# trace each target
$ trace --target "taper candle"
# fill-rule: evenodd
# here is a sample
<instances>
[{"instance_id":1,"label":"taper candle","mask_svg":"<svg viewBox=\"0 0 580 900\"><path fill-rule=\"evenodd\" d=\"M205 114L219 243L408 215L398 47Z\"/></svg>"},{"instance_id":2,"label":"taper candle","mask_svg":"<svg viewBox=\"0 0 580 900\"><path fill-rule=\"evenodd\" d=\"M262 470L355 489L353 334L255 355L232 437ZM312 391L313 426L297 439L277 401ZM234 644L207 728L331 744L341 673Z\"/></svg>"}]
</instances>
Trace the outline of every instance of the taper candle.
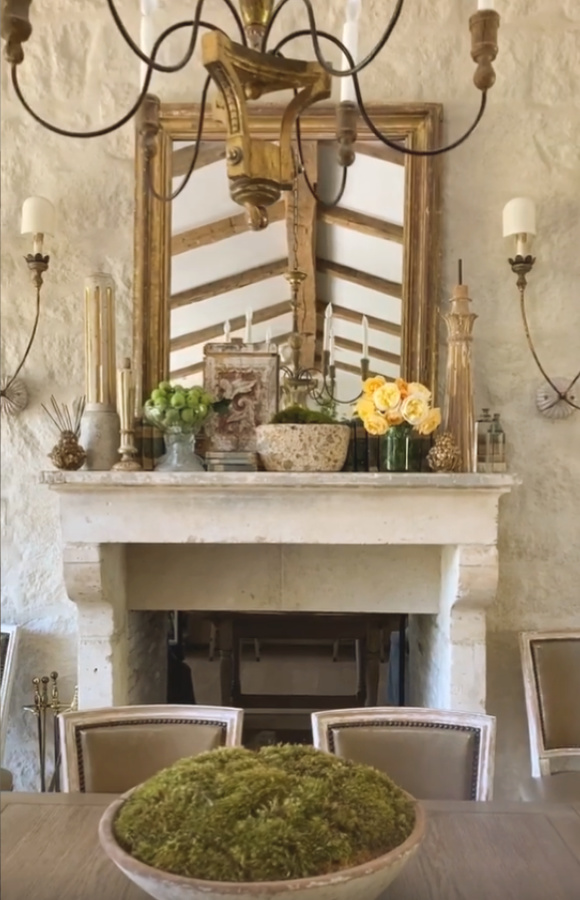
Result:
<instances>
[{"instance_id":1,"label":"taper candle","mask_svg":"<svg viewBox=\"0 0 580 900\"><path fill-rule=\"evenodd\" d=\"M362 316L362 330L363 334L362 351L362 356L364 359L368 359L369 328L367 316Z\"/></svg>"},{"instance_id":2,"label":"taper candle","mask_svg":"<svg viewBox=\"0 0 580 900\"><path fill-rule=\"evenodd\" d=\"M329 350L329 344L330 332L332 325L333 308L331 303L326 305L323 328L323 346L322 348L324 352Z\"/></svg>"},{"instance_id":3,"label":"taper candle","mask_svg":"<svg viewBox=\"0 0 580 900\"><path fill-rule=\"evenodd\" d=\"M361 12L362 0L347 0L346 9L346 20L343 28L342 37L342 42L353 58L356 65L358 55L358 35L359 31L358 20ZM340 89L340 102L346 101L356 103L356 96L354 82L351 76L340 78L341 91ZM351 68L350 62L343 54L342 61L342 71L347 70Z\"/></svg>"},{"instance_id":4,"label":"taper candle","mask_svg":"<svg viewBox=\"0 0 580 900\"><path fill-rule=\"evenodd\" d=\"M245 336L245 343L249 345L252 341L252 331L253 311L251 307L246 310Z\"/></svg>"}]
</instances>

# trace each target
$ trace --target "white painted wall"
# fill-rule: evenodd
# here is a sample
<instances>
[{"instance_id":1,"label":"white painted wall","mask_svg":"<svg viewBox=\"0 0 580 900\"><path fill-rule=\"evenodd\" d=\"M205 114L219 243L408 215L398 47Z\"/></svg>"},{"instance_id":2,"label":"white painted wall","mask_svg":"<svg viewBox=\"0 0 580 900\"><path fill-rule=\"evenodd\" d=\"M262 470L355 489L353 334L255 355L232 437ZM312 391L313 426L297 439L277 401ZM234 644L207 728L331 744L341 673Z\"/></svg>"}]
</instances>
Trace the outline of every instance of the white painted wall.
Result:
<instances>
[{"instance_id":1,"label":"white painted wall","mask_svg":"<svg viewBox=\"0 0 580 900\"><path fill-rule=\"evenodd\" d=\"M500 715L498 786L511 789L528 764L520 677L512 632L521 629L578 626L580 601L580 414L565 422L551 423L535 414L533 397L538 377L521 329L514 280L505 260L511 250L501 237L501 209L512 196L529 193L538 203L537 263L530 281L530 321L540 353L550 373L571 375L579 367L580 197L580 94L580 4L575 0L496 0L502 19L496 85L489 97L489 109L476 135L444 162L444 261L440 299L446 299L454 282L457 257L462 256L478 319L475 328L477 402L501 411L508 435L510 464L524 484L504 501L500 533L500 589L488 623L494 632L490 657L491 709ZM7 504L2 536L2 619L23 625L19 675L15 688L6 758L20 786L33 786L35 758L33 723L19 711L30 698L29 678L56 668L63 674L63 694L72 691L76 659L76 611L65 595L61 568L56 498L36 482L54 438L39 406L53 393L65 401L83 389L83 277L97 266L112 271L118 286L118 351L129 351L133 208L133 129L93 142L70 142L41 130L19 109L2 60L2 246L2 369L13 369L24 348L33 319L33 297L22 257L30 248L19 234L19 212L24 197L38 192L54 199L60 216L60 230L50 245L52 261L43 292L43 312L37 342L24 373L31 392L31 406L17 421L2 424L2 498ZM107 123L127 109L137 89L139 68L112 27L104 0L38 0L31 6L35 31L21 69L22 87L33 106L61 124L82 128ZM419 100L444 102L447 138L456 137L472 120L479 98L473 86L467 20L476 0L440 0L436 3L408 3L392 42L362 82L367 96L374 101ZM201 81L196 67L177 84L163 76L155 86L165 100L190 99ZM361 48L369 48L386 13L383 0L366 0ZM318 15L325 26L339 34L345 4L331 0ZM137 35L138 4L123 0L118 7ZM283 25L289 29L302 15L301 4L289 4ZM171 3L174 17L190 4Z\"/></svg>"}]
</instances>

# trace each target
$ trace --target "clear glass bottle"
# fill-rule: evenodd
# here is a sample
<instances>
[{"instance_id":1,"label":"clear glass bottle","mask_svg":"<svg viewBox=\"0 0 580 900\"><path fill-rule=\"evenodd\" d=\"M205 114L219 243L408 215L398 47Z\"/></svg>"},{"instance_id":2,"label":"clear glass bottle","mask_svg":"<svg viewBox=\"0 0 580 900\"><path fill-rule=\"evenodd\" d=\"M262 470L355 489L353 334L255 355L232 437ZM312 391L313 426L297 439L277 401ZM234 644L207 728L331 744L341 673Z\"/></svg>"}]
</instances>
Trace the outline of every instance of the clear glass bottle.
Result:
<instances>
[{"instance_id":1,"label":"clear glass bottle","mask_svg":"<svg viewBox=\"0 0 580 900\"><path fill-rule=\"evenodd\" d=\"M492 419L489 408L483 408L481 415L475 424L474 435L474 452L473 456L474 462L474 471L484 473L490 471L487 467L487 433L492 421Z\"/></svg>"},{"instance_id":2,"label":"clear glass bottle","mask_svg":"<svg viewBox=\"0 0 580 900\"><path fill-rule=\"evenodd\" d=\"M507 472L505 437L505 433L502 427L499 414L494 414L491 424L488 429L486 437L486 459L487 471L495 473Z\"/></svg>"}]
</instances>

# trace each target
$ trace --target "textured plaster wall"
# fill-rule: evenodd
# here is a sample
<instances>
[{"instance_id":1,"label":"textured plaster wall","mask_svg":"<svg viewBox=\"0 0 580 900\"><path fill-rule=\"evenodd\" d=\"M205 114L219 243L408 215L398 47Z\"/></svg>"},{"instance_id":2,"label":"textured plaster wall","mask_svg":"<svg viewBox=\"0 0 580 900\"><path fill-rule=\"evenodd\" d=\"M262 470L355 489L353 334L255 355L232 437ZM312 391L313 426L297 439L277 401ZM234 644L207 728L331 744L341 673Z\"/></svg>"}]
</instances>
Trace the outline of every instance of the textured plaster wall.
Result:
<instances>
[{"instance_id":1,"label":"textured plaster wall","mask_svg":"<svg viewBox=\"0 0 580 900\"><path fill-rule=\"evenodd\" d=\"M524 484L502 503L500 535L500 588L496 606L490 611L490 711L500 714L499 789L513 790L517 775L528 768L523 709L513 632L522 629L578 626L580 618L580 415L555 424L537 416L532 399L539 379L521 331L514 280L505 261L509 250L501 235L501 210L508 198L523 193L534 197L538 206L537 262L529 290L531 325L543 363L553 375L572 375L580 366L580 151L580 4L574 0L496 0L502 20L496 82L483 123L469 142L444 160L444 261L440 300L449 295L460 256L479 318L475 328L477 403L501 412L508 435L511 466ZM19 711L30 698L29 678L56 668L63 674L63 695L72 692L76 662L76 614L62 583L56 498L36 483L54 438L39 406L53 394L64 401L83 391L83 277L98 266L112 272L118 286L118 354L129 351L132 238L132 128L92 142L66 140L39 128L19 107L2 64L2 371L11 371L24 348L33 317L33 297L22 258L30 246L18 233L20 208L25 196L38 193L53 198L59 213L58 233L50 242L51 264L43 292L43 312L37 341L24 373L31 395L30 407L18 420L2 422L2 619L23 626L6 761L21 788L35 785L34 723ZM140 69L112 26L104 0L36 0L32 7L35 30L20 71L22 88L33 107L61 125L81 129L104 126L128 108L136 91ZM362 81L366 96L372 101L423 100L444 103L447 139L457 136L473 118L480 97L472 85L467 20L476 0L409 0L389 48ZM174 81L163 76L153 86L167 100L198 96L199 67ZM370 46L393 3L365 0L362 50ZM320 21L339 34L345 4L336 0L321 6ZM137 0L117 4L134 34L138 34ZM294 2L283 19L284 27L297 23L303 7ZM172 1L170 9L173 20L190 5ZM173 53L184 44L176 38Z\"/></svg>"}]
</instances>

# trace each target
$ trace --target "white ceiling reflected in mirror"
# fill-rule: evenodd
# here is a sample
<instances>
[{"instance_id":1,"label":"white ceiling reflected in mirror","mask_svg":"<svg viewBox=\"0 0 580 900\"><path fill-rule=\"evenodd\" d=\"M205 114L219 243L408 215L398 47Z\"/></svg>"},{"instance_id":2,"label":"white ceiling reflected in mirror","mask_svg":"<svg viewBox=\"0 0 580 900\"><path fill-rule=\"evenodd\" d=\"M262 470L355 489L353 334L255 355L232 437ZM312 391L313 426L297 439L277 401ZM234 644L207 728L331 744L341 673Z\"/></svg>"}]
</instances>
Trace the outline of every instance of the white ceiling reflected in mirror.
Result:
<instances>
[{"instance_id":1,"label":"white ceiling reflected in mirror","mask_svg":"<svg viewBox=\"0 0 580 900\"><path fill-rule=\"evenodd\" d=\"M292 329L289 287L284 275L293 261L294 205L283 200L269 210L270 225L264 231L248 231L244 211L230 199L223 146L206 143L201 154L202 167L195 171L185 190L173 201L171 213L171 245L170 378L189 384L200 383L203 377L204 344L222 339L228 326L232 337L245 338L248 310L252 318L251 340L257 344L269 338L282 346ZM401 343L405 177L404 158L371 141L362 147L348 173L346 187L338 205L331 209L314 201L303 178L298 183L298 209L306 207L306 215L298 215L300 248L312 254L305 267L312 282L303 286L301 318L308 318L307 305L312 307L311 321L316 321L315 365L320 359L323 319L327 305L332 303L332 327L337 374L336 391L338 398L354 398L360 388L360 364L363 338L362 317L367 316L370 370L395 378L401 371ZM322 199L337 197L341 179L333 143L320 141L304 143L305 158L313 162L317 192ZM173 151L173 191L178 187L193 150L193 144L175 143Z\"/></svg>"},{"instance_id":2,"label":"white ceiling reflected in mirror","mask_svg":"<svg viewBox=\"0 0 580 900\"><path fill-rule=\"evenodd\" d=\"M227 322L231 338L246 338L246 317L251 310L251 342L258 345L269 337L282 347L292 331L291 290L284 276L295 265L307 275L299 293L298 326L303 336L301 363L304 367L321 366L325 312L331 304L337 397L351 399L359 392L363 343L363 317L367 319L370 372L435 384L435 337L436 294L438 289L439 168L436 156L406 156L381 144L359 121L355 163L349 168L346 186L337 203L342 173L337 164L335 113L331 107L315 107L301 118L304 165L318 196L331 204L315 201L301 175L295 192L285 192L277 203L268 207L269 227L260 231L249 231L245 209L231 200L225 159L224 128L218 120L207 116L194 171L186 188L169 204L153 196L149 185L166 196L181 185L194 153L199 109L196 105L162 104L149 97L149 130L136 135L136 228L134 330L134 368L139 375L138 399L167 377L192 385L203 380L204 345L222 341ZM430 150L440 142L441 108L433 103L375 107L372 114L382 133L410 150ZM251 125L254 135L263 141L276 140L279 115L273 107L257 106L252 109Z\"/></svg>"}]
</instances>

